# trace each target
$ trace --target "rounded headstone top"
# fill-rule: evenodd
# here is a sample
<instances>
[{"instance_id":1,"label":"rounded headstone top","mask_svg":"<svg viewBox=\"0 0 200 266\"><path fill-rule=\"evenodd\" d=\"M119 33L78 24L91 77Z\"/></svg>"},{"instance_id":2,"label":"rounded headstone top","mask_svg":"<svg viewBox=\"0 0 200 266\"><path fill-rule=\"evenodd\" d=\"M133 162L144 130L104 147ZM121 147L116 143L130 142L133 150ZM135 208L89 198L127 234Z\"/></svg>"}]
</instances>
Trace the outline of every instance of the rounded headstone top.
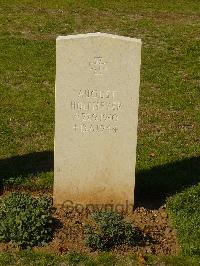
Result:
<instances>
[{"instance_id":1,"label":"rounded headstone top","mask_svg":"<svg viewBox=\"0 0 200 266\"><path fill-rule=\"evenodd\" d=\"M121 40L134 42L141 43L141 39L134 38L122 36L112 34L97 32L95 33L78 34L74 35L60 36L58 36L56 40L60 40L75 39L85 38L96 37L102 37L107 38L105 37L109 38Z\"/></svg>"}]
</instances>

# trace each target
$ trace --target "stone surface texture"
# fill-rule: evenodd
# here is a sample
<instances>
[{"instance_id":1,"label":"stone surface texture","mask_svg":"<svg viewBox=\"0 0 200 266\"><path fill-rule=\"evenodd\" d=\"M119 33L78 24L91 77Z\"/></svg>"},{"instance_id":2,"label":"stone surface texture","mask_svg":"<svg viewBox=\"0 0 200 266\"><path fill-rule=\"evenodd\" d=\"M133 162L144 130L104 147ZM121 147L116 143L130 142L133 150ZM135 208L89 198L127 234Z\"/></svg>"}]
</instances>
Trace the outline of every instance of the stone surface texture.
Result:
<instances>
[{"instance_id":1,"label":"stone surface texture","mask_svg":"<svg viewBox=\"0 0 200 266\"><path fill-rule=\"evenodd\" d=\"M134 200L135 171L138 113L141 54L141 41L137 39L102 33L83 34L58 37L56 41L56 92L55 125L54 200L55 205L59 205L65 202L75 205L79 203L83 205L88 204L115 204L133 204Z\"/></svg>"}]
</instances>

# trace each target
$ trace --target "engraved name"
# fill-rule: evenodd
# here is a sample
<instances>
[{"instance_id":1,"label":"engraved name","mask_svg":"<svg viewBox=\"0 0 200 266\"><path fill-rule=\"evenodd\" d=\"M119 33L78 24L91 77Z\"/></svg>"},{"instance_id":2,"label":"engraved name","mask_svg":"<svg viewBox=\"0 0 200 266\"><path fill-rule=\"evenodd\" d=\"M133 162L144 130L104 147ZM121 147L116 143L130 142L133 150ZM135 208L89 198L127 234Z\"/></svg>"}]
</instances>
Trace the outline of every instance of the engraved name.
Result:
<instances>
[{"instance_id":1,"label":"engraved name","mask_svg":"<svg viewBox=\"0 0 200 266\"><path fill-rule=\"evenodd\" d=\"M120 102L107 102L103 101L99 102L100 101L92 102L85 102L71 101L71 110L78 111L105 111L103 110L110 111L116 111L120 109L121 109L122 106Z\"/></svg>"},{"instance_id":2,"label":"engraved name","mask_svg":"<svg viewBox=\"0 0 200 266\"><path fill-rule=\"evenodd\" d=\"M78 97L80 98L101 99L115 99L117 96L118 91L112 90L107 89L106 91L102 91L98 89L81 89L79 92Z\"/></svg>"}]
</instances>

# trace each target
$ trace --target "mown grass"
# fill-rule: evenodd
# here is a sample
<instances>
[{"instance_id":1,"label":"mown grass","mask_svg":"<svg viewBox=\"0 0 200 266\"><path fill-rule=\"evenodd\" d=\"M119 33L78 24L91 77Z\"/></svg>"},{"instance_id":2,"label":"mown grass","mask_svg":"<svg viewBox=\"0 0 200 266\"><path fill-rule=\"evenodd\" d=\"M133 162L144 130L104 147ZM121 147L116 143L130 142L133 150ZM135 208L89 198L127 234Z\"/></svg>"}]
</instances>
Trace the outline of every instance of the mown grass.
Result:
<instances>
[{"instance_id":1,"label":"mown grass","mask_svg":"<svg viewBox=\"0 0 200 266\"><path fill-rule=\"evenodd\" d=\"M192 255L196 255L200 256L200 198L200 182L198 185L190 188L168 199L168 209L171 219L172 223L177 230L177 234L179 241L181 245L182 251L184 254L192 256Z\"/></svg>"},{"instance_id":2,"label":"mown grass","mask_svg":"<svg viewBox=\"0 0 200 266\"><path fill-rule=\"evenodd\" d=\"M200 108L199 71L198 67L199 59L199 28L200 6L198 0L189 0L167 1L155 0L151 1L143 0L98 1L90 0L79 1L63 0L57 1L9 0L5 1L0 0L0 96L1 100L0 113L0 185L24 186L32 189L52 187L53 181L53 149L54 127L54 92L55 70L55 36L99 31L133 37L141 38L143 43L142 54L139 118L137 158L136 194L139 198L145 194L150 201L149 195L170 195L186 187L200 182L200 137ZM193 202L188 201L188 210L185 205L185 215L177 210L182 208L182 200L189 197L186 192L171 199L170 212L178 231L179 238L187 254L196 240L187 243L192 224L198 222L197 212L189 213L189 207ZM196 258L189 257L185 259L177 257L171 260L170 265L195 265ZM2 254L8 259L18 255ZM188 214L194 215L194 219L186 219ZM195 195L196 188L188 192ZM197 227L193 232L199 232Z\"/></svg>"},{"instance_id":3,"label":"mown grass","mask_svg":"<svg viewBox=\"0 0 200 266\"><path fill-rule=\"evenodd\" d=\"M10 253L4 253L0 254L0 265L4 266L5 265L17 265L22 266L26 265L35 266L58 266L56 265L69 266L81 265L90 266L99 266L97 265L106 266L125 266L131 265L133 266L146 265L181 266L194 266L199 265L200 261L199 257L195 257L173 256L174 257L168 256L162 257L150 256L148 255L141 258L135 255L119 256L113 255L109 253L100 253L99 255L91 257L85 254L75 252L71 252L67 254L62 256L58 256L54 254L42 254L37 252L29 251L24 251L22 252L18 252L14 254Z\"/></svg>"}]
</instances>

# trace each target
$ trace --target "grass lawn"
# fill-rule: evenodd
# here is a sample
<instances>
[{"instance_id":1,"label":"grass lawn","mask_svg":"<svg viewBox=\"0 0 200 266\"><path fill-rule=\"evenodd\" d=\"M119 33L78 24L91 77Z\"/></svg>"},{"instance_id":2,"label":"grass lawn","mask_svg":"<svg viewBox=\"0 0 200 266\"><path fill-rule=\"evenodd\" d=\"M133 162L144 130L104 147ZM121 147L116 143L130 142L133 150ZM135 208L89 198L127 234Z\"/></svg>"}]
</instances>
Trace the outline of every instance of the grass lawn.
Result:
<instances>
[{"instance_id":1,"label":"grass lawn","mask_svg":"<svg viewBox=\"0 0 200 266\"><path fill-rule=\"evenodd\" d=\"M177 235L182 248L183 254L196 255L200 255L200 197L200 182L198 185L190 188L168 199L168 211L170 215L173 224L177 230Z\"/></svg>"},{"instance_id":2,"label":"grass lawn","mask_svg":"<svg viewBox=\"0 0 200 266\"><path fill-rule=\"evenodd\" d=\"M12 186L27 187L32 189L51 188L53 183L54 108L55 56L55 40L58 35L63 35L92 32L104 32L138 38L142 38L142 60L138 135L137 158L136 195L140 202L144 194L149 201L156 196L160 200L165 200L167 196L173 196L169 200L169 211L172 222L177 229L178 235L186 257L166 258L168 265L197 265L197 259L193 254L200 255L199 250L200 242L193 234L199 235L199 228L194 228L198 224L200 211L195 200L200 198L199 185L173 197L175 192L179 192L200 182L200 121L199 58L199 33L200 8L199 0L188 0L166 1L128 0L110 1L85 0L81 1L61 0L36 1L30 0L0 0L0 96L1 102L0 109L0 186ZM22 255L1 254L0 262L12 261L15 256L20 260ZM188 242L189 235L192 240Z\"/></svg>"},{"instance_id":3,"label":"grass lawn","mask_svg":"<svg viewBox=\"0 0 200 266\"><path fill-rule=\"evenodd\" d=\"M197 257L173 256L174 257L167 256L163 257L149 256L145 256L144 258L140 258L134 255L130 255L126 257L114 256L110 253L102 253L95 257L90 257L84 254L73 252L68 253L67 255L59 256L54 255L50 254L43 254L30 251L24 251L26 252L21 252L13 254L9 253L0 254L0 266L9 265L18 265L23 266L27 265L36 266L55 266L59 265L66 266L82 265L89 266L99 266L97 265L106 266L114 266L112 265L120 266L153 265L159 265L157 266L164 265L175 266L179 265L184 266L195 266L199 265L199 258Z\"/></svg>"}]
</instances>

